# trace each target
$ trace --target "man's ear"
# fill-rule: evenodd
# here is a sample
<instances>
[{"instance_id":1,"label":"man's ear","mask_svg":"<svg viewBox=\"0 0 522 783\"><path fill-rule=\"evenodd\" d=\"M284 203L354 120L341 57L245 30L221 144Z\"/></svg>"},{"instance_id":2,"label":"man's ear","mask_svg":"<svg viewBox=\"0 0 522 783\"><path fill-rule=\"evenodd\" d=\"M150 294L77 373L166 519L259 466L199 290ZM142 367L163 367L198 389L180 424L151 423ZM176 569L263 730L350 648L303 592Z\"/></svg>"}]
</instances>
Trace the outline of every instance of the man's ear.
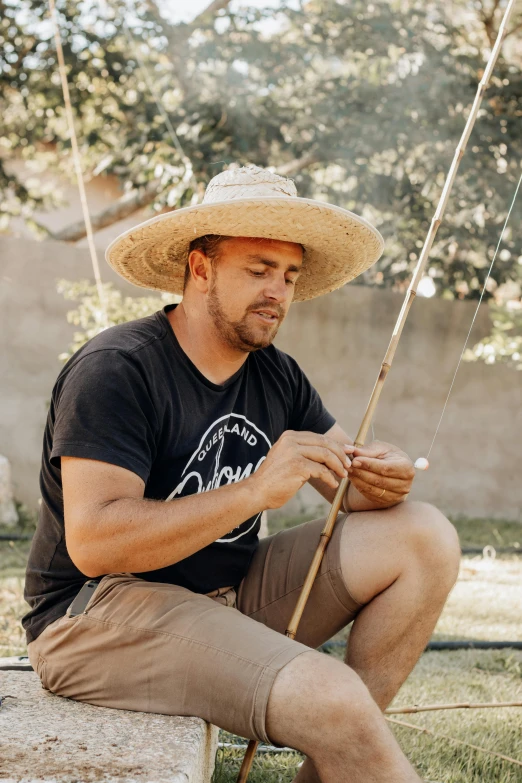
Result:
<instances>
[{"instance_id":1,"label":"man's ear","mask_svg":"<svg viewBox=\"0 0 522 783\"><path fill-rule=\"evenodd\" d=\"M212 271L211 259L198 249L193 249L189 255L188 260L188 264L190 271L190 278L198 291L204 294L208 293L210 287L210 283Z\"/></svg>"}]
</instances>

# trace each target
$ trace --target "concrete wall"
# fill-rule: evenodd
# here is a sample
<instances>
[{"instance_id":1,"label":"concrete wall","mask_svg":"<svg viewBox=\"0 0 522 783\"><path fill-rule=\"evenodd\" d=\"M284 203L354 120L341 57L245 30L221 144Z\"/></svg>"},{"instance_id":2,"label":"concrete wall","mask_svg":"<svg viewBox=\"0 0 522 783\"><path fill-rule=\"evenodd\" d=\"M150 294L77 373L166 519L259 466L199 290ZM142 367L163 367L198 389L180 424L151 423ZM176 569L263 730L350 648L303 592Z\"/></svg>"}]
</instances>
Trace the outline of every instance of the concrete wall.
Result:
<instances>
[{"instance_id":1,"label":"concrete wall","mask_svg":"<svg viewBox=\"0 0 522 783\"><path fill-rule=\"evenodd\" d=\"M500 366L487 366L481 363L462 363L430 459L430 468L426 473L418 472L411 497L426 500L453 514L522 520L522 485L520 464L522 428L522 373ZM324 401L346 431L354 438L360 424L403 300L402 295L356 286L347 286L334 294L308 303L294 305L278 344L293 354L320 392ZM399 445L414 459L427 455L477 305L473 303L419 298L413 305L392 367L383 390L374 424L376 438ZM488 309L485 305L480 311L471 336L470 346L490 330ZM304 497L310 502L312 489Z\"/></svg>"},{"instance_id":2,"label":"concrete wall","mask_svg":"<svg viewBox=\"0 0 522 783\"><path fill-rule=\"evenodd\" d=\"M0 453L11 459L16 497L34 508L38 497L38 475L47 404L60 366L57 356L69 344L73 330L64 317L72 305L55 292L56 278L78 279L92 276L87 250L52 242L40 243L22 239L2 239L0 243ZM431 470L417 476L412 496L428 500L450 513L522 520L522 482L520 476L522 374L503 367L487 367L482 364L462 364L431 458ZM278 345L297 358L330 409L350 435L355 436L402 302L400 295L356 286L349 286L327 297L294 306L278 337ZM474 303L419 299L413 307L380 402L375 423L375 437L400 445L414 458L427 454L474 311ZM317 494L310 488L287 508L286 512L302 510L303 503L317 505ZM486 306L480 312L472 336L472 342L490 329ZM139 295L145 292L123 282L103 263L103 279L116 281L124 291Z\"/></svg>"},{"instance_id":3,"label":"concrete wall","mask_svg":"<svg viewBox=\"0 0 522 783\"><path fill-rule=\"evenodd\" d=\"M74 308L74 303L63 299L56 291L56 281L61 278L72 280L92 278L92 269L88 250L56 242L40 242L24 239L2 238L0 242L0 452L11 461L15 497L34 509L39 497L38 478L44 428L53 385L62 365L57 356L71 343L75 328L66 321L66 313ZM100 259L104 282L112 281L127 293L143 294L142 290L127 284Z\"/></svg>"}]
</instances>

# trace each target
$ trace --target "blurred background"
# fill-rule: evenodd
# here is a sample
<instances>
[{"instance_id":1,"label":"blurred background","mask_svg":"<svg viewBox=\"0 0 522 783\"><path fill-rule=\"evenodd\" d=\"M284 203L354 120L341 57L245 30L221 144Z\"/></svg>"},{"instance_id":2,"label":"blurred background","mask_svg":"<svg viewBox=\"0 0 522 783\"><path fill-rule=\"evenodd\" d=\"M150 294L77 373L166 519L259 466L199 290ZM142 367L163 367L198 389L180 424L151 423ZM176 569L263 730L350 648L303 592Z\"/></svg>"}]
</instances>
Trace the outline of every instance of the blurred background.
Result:
<instances>
[{"instance_id":1,"label":"blurred background","mask_svg":"<svg viewBox=\"0 0 522 783\"><path fill-rule=\"evenodd\" d=\"M381 260L353 283L327 297L294 306L276 341L298 360L343 428L355 436L505 8L503 0L396 1L328 0L251 0L59 0L56 7L88 201L110 325L149 314L173 298L133 287L117 277L102 260L105 248L120 232L160 212L200 202L209 179L227 167L251 164L270 167L295 181L299 195L335 203L363 216L378 228L386 241ZM41 443L52 387L64 360L107 324L93 275L76 181L49 8L37 0L0 0L0 535L0 657L25 653L19 618L25 610L22 594L24 564L38 509ZM466 551L460 580L440 621L435 640L521 640L522 488L520 465L522 426L522 194L515 203L430 460L430 471L417 476L412 496L435 503L456 522ZM522 8L517 8L472 135L374 422L374 437L401 445L413 459L428 452L522 169ZM485 699L522 693L521 653L509 648L493 651L428 652L398 698L404 703L419 700ZM430 779L457 781L522 781L516 767L399 730L400 741ZM411 718L522 758L522 718L508 710ZM320 496L309 489L268 519L270 532L324 513ZM278 755L257 768L260 779L291 780L297 758ZM231 750L216 774L227 781L236 760Z\"/></svg>"}]
</instances>

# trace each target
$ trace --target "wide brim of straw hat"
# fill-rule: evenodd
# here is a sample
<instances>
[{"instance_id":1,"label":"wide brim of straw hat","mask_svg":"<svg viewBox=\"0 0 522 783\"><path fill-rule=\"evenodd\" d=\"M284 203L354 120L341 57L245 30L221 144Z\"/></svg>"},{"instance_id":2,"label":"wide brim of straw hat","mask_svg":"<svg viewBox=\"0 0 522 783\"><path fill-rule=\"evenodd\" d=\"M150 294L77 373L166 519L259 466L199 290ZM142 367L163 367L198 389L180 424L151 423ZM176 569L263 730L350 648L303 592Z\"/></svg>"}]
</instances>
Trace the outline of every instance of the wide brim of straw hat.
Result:
<instances>
[{"instance_id":1,"label":"wide brim of straw hat","mask_svg":"<svg viewBox=\"0 0 522 783\"><path fill-rule=\"evenodd\" d=\"M124 278L137 286L182 295L185 270L190 243L193 239L207 234L275 239L302 244L305 249L303 268L295 286L294 302L308 300L333 291L356 277L373 265L382 254L384 244L380 233L364 219L340 207L315 200L287 197L247 198L213 202L180 209L153 218L123 233L110 244L106 252L106 260L113 269Z\"/></svg>"}]
</instances>

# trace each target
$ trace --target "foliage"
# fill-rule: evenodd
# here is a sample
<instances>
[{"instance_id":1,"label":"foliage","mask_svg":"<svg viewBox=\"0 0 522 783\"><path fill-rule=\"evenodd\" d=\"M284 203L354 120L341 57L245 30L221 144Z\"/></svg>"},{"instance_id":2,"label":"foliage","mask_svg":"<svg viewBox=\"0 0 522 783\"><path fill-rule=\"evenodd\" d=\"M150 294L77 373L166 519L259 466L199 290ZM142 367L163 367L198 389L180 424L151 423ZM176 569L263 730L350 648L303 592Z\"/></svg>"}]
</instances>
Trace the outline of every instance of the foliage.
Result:
<instances>
[{"instance_id":1,"label":"foliage","mask_svg":"<svg viewBox=\"0 0 522 783\"><path fill-rule=\"evenodd\" d=\"M59 280L57 290L68 300L74 300L79 302L77 309L70 311L67 315L68 322L81 328L74 335L73 341L68 350L59 356L60 360L66 361L89 340L108 327L151 315L166 304L177 300L176 296L169 294L162 294L158 296L150 296L136 297L124 296L118 289L114 289L111 283L104 284L104 289L107 319L101 306L96 286L85 280L74 282Z\"/></svg>"},{"instance_id":2,"label":"foliage","mask_svg":"<svg viewBox=\"0 0 522 783\"><path fill-rule=\"evenodd\" d=\"M507 305L498 305L492 302L490 308L493 326L489 335L478 342L473 348L466 351L463 358L467 361L483 361L487 364L504 363L514 367L518 370L522 370L522 305L516 306L517 302L512 302Z\"/></svg>"},{"instance_id":3,"label":"foliage","mask_svg":"<svg viewBox=\"0 0 522 783\"><path fill-rule=\"evenodd\" d=\"M125 190L157 182L156 210L197 202L210 178L232 162L273 166L294 176L300 194L336 202L371 219L386 236L385 255L359 282L403 289L416 259L500 19L499 3L428 3L417 0L311 0L298 7L261 10L243 6L204 17L194 25L169 23L154 0L61 0L59 16L84 169L88 175L116 174ZM4 219L21 214L34 223L34 210L57 203L61 195L41 181L44 170L70 175L69 144L50 24L44 20L47 6L36 0L1 0L3 53L0 57L0 106L4 122L0 175ZM440 295L477 298L519 170L522 148L520 126L522 87L522 54L511 35L505 43L505 58L499 62L435 246L429 272ZM520 251L512 234L494 271L491 291L521 280ZM29 180L17 175L14 164L20 157L34 174ZM166 126L164 112L176 136Z\"/></svg>"}]
</instances>

